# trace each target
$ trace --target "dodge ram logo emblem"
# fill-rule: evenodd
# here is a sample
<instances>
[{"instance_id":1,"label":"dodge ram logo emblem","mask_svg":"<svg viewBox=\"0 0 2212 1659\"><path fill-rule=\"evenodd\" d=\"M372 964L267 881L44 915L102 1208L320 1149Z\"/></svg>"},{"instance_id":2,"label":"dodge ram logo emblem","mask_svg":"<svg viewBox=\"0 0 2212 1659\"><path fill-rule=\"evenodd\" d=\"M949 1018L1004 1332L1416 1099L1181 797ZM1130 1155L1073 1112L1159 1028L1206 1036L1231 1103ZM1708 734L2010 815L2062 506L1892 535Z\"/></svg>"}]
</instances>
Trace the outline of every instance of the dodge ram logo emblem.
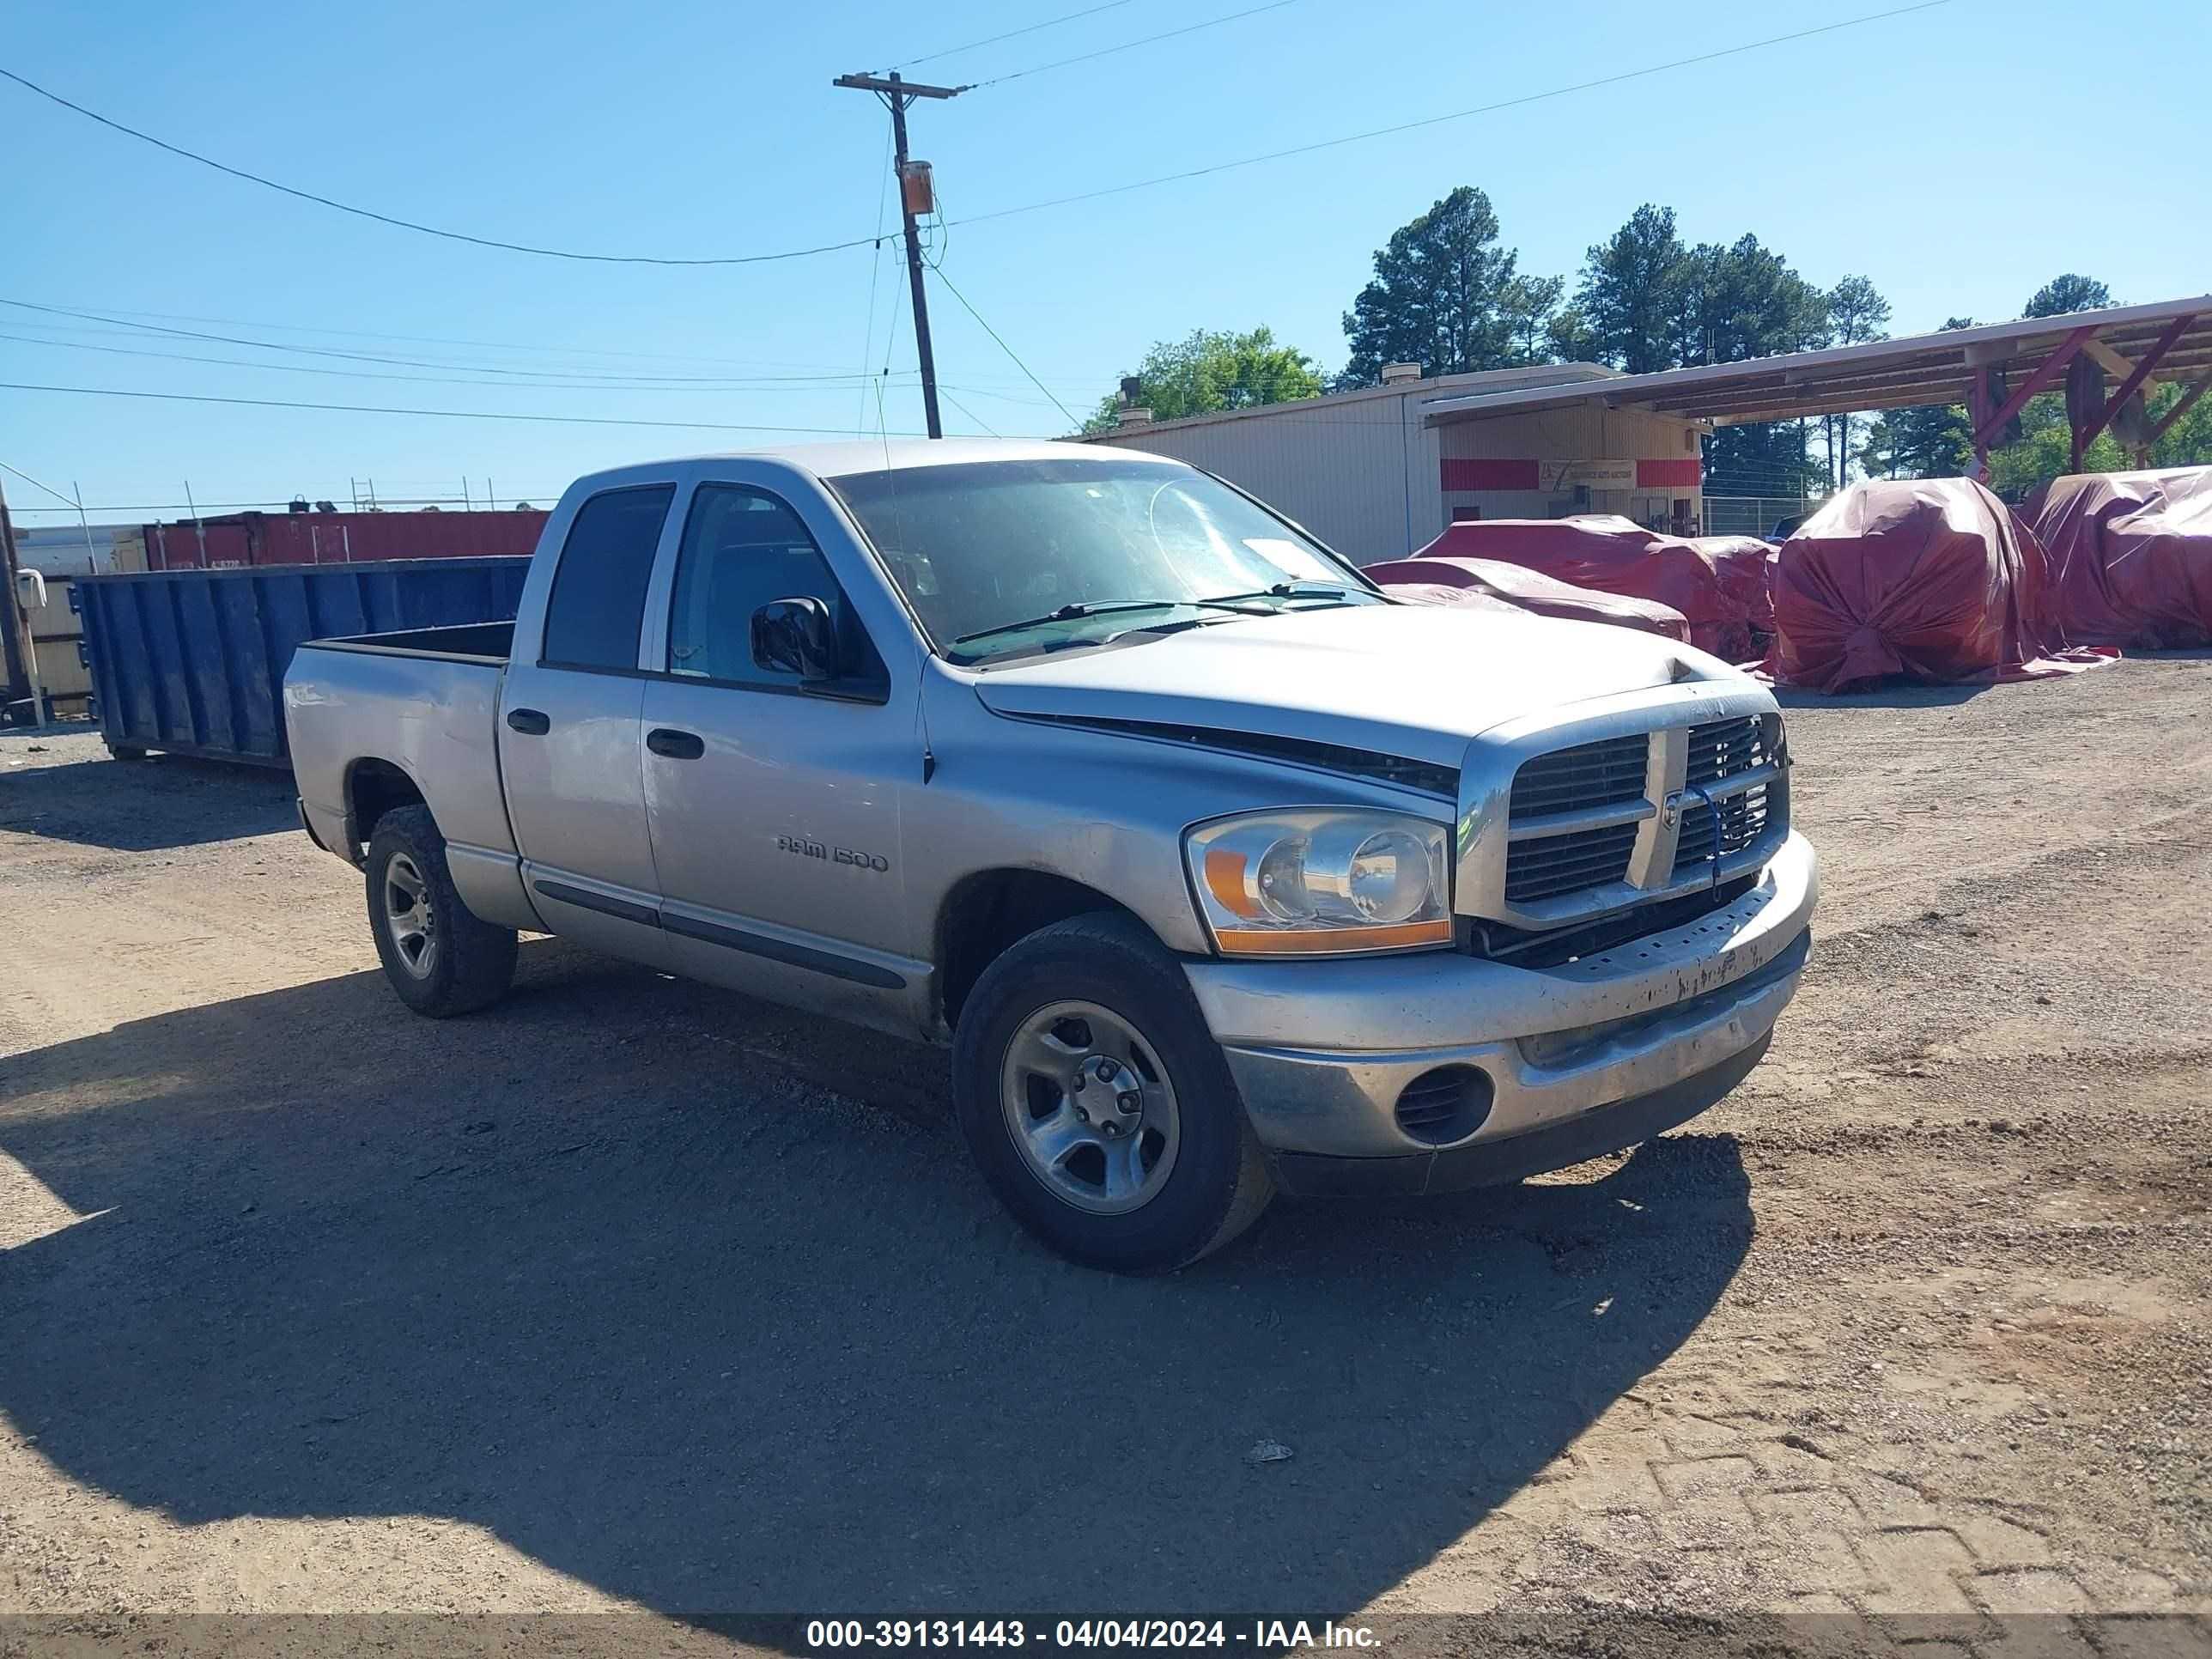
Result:
<instances>
[{"instance_id":1,"label":"dodge ram logo emblem","mask_svg":"<svg viewBox=\"0 0 2212 1659\"><path fill-rule=\"evenodd\" d=\"M1679 823L1686 798L1684 792L1671 792L1665 797L1660 814L1662 827L1673 830Z\"/></svg>"}]
</instances>

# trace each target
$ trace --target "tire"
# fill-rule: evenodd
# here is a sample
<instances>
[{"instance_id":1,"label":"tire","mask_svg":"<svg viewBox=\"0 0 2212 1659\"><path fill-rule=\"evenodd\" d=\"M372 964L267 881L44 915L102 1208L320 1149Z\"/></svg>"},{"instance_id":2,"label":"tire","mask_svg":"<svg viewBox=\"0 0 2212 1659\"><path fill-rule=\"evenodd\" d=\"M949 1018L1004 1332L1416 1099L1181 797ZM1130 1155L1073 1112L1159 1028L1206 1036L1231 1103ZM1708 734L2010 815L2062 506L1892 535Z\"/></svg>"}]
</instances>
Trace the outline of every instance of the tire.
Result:
<instances>
[{"instance_id":1,"label":"tire","mask_svg":"<svg viewBox=\"0 0 2212 1659\"><path fill-rule=\"evenodd\" d=\"M517 933L484 922L466 909L451 880L443 839L428 807L415 805L387 811L375 823L364 864L370 927L387 981L403 1002L417 1014L441 1018L473 1012L497 1001L509 988L517 957Z\"/></svg>"},{"instance_id":2,"label":"tire","mask_svg":"<svg viewBox=\"0 0 2212 1659\"><path fill-rule=\"evenodd\" d=\"M1098 912L1052 925L1021 940L988 966L966 1001L954 1036L955 1113L972 1157L997 1197L1024 1227L1058 1254L1085 1266L1135 1275L1173 1272L1227 1244L1258 1218L1274 1193L1273 1182L1222 1051L1210 1033L1176 959L1128 917Z\"/></svg>"}]
</instances>

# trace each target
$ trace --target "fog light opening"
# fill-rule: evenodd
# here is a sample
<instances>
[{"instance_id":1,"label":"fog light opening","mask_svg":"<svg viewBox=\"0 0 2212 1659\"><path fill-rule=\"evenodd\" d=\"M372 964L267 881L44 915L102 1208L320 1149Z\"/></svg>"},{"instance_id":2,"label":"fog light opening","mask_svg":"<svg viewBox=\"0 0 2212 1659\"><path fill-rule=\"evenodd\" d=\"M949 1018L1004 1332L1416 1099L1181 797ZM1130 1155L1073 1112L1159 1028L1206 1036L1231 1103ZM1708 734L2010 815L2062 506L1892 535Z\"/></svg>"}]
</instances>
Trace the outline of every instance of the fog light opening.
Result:
<instances>
[{"instance_id":1,"label":"fog light opening","mask_svg":"<svg viewBox=\"0 0 2212 1659\"><path fill-rule=\"evenodd\" d=\"M1444 1146L1465 1139L1478 1131L1488 1117L1494 1098L1494 1086L1486 1073L1473 1066L1447 1066L1426 1071L1411 1081L1399 1095L1394 1112L1399 1128L1410 1138L1426 1146Z\"/></svg>"}]
</instances>

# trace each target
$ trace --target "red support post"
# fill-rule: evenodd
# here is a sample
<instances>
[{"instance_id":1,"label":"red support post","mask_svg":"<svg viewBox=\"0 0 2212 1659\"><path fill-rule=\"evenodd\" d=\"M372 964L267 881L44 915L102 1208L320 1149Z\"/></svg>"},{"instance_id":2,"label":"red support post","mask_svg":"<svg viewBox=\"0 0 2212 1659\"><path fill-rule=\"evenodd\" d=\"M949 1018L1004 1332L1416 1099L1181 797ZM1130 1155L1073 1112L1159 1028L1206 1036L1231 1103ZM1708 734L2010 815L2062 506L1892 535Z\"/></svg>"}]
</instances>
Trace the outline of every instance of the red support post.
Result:
<instances>
[{"instance_id":1,"label":"red support post","mask_svg":"<svg viewBox=\"0 0 2212 1659\"><path fill-rule=\"evenodd\" d=\"M1978 452L1985 450L1990 440L2023 408L2030 398L2047 387L2096 332L2096 325L2075 329L2057 349L2021 385L1987 421L1978 425L1973 439Z\"/></svg>"},{"instance_id":2,"label":"red support post","mask_svg":"<svg viewBox=\"0 0 2212 1659\"><path fill-rule=\"evenodd\" d=\"M2075 435L2075 453L2076 471L2090 444L2102 433L2129 398L2139 390L2195 320L2194 313L2176 318L2136 363L2136 367L2085 430L2077 430Z\"/></svg>"}]
</instances>

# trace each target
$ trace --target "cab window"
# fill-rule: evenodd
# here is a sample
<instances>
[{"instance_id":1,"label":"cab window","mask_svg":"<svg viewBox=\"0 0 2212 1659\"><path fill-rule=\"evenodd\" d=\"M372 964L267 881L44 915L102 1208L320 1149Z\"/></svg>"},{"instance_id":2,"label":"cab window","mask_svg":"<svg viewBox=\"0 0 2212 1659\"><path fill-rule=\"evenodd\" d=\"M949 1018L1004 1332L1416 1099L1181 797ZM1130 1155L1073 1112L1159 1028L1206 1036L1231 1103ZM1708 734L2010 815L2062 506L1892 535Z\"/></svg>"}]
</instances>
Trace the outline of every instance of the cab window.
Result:
<instances>
[{"instance_id":1,"label":"cab window","mask_svg":"<svg viewBox=\"0 0 2212 1659\"><path fill-rule=\"evenodd\" d=\"M565 540L550 597L540 656L543 665L636 672L646 595L661 530L674 494L673 485L617 489L592 496L579 508Z\"/></svg>"},{"instance_id":2,"label":"cab window","mask_svg":"<svg viewBox=\"0 0 2212 1659\"><path fill-rule=\"evenodd\" d=\"M751 651L751 619L759 608L780 599L813 598L824 604L835 623L842 660L840 678L805 688L844 695L866 695L885 689L886 672L811 534L789 505L768 491L733 484L703 484L695 492L680 546L672 595L667 670L672 675L743 686L789 690L805 684L791 672L760 665Z\"/></svg>"}]
</instances>

